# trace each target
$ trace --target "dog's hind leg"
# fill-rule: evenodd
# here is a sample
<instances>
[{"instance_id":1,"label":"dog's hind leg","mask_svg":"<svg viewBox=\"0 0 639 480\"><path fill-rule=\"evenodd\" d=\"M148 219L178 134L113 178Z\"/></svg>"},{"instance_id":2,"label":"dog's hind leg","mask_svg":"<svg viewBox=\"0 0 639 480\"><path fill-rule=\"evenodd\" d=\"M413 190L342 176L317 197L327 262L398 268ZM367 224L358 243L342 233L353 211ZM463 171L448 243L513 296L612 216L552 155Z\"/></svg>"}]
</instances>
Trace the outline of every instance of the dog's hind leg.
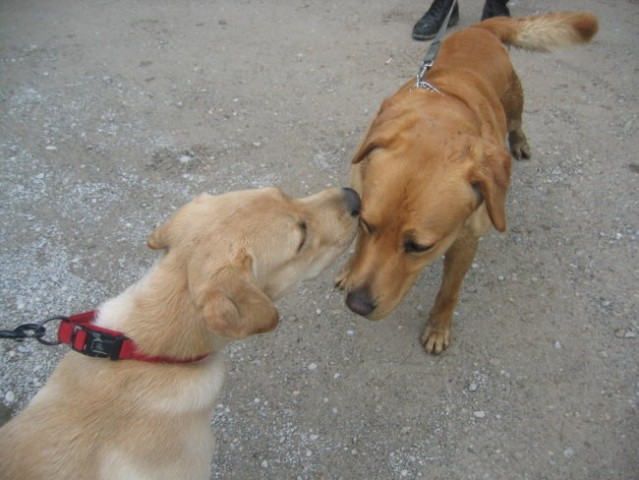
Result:
<instances>
[{"instance_id":1,"label":"dog's hind leg","mask_svg":"<svg viewBox=\"0 0 639 480\"><path fill-rule=\"evenodd\" d=\"M515 71L513 70L508 90L504 94L501 100L503 106L506 114L507 120L508 137L511 154L518 160L530 158L530 149L525 135L522 129L522 118L524 98L522 85Z\"/></svg>"},{"instance_id":2,"label":"dog's hind leg","mask_svg":"<svg viewBox=\"0 0 639 480\"><path fill-rule=\"evenodd\" d=\"M422 345L428 353L439 354L449 346L450 340L450 331L454 310L458 302L459 295L465 276L469 269L475 256L478 244L478 238L467 232L456 240L445 254L443 280L434 305L430 313L428 322L421 338Z\"/></svg>"}]
</instances>

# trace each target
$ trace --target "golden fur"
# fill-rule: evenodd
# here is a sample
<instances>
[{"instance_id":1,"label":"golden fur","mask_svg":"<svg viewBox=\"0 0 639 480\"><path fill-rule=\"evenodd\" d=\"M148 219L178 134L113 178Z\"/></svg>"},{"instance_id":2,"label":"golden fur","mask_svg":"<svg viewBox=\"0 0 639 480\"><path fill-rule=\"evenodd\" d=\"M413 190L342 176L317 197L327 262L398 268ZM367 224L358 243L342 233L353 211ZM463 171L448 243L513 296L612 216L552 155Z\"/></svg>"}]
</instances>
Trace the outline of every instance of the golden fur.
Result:
<instances>
[{"instance_id":1,"label":"golden fur","mask_svg":"<svg viewBox=\"0 0 639 480\"><path fill-rule=\"evenodd\" d=\"M384 102L353 158L352 185L362 196L361 225L354 254L336 283L347 291L346 302L351 310L372 320L383 318L398 305L426 266L445 253L443 281L422 337L422 343L428 352L439 353L449 346L451 321L462 283L475 255L479 238L493 225L499 232L506 229L505 201L510 178L511 154L517 158L529 158L530 150L522 128L523 92L505 45L535 50L587 42L597 32L597 19L588 13L566 12L519 18L495 17L447 37L426 80L440 90L441 94L414 87L414 79ZM507 136L511 153L503 147Z\"/></svg>"},{"instance_id":2,"label":"golden fur","mask_svg":"<svg viewBox=\"0 0 639 480\"><path fill-rule=\"evenodd\" d=\"M278 325L278 311L272 302L302 281L317 275L350 245L356 231L359 198L353 191L330 189L303 199L291 199L274 188L215 195L202 195L180 209L148 238L150 248L165 250L162 257L142 280L100 307L97 324L120 331L134 340L142 354L187 359L209 352L209 357L195 363L165 364L90 358L75 352L67 353L48 381L23 412L0 429L0 480L106 479L209 479L214 439L208 422L225 373L220 350L229 339L270 331Z\"/></svg>"}]
</instances>

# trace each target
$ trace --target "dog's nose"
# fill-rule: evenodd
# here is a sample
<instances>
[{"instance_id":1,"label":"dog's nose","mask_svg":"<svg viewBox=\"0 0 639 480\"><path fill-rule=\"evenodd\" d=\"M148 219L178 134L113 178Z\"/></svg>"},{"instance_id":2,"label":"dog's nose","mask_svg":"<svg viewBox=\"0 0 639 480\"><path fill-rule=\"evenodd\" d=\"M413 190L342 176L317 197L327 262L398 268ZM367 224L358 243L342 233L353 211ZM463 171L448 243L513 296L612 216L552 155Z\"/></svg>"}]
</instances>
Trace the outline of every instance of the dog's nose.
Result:
<instances>
[{"instance_id":1,"label":"dog's nose","mask_svg":"<svg viewBox=\"0 0 639 480\"><path fill-rule=\"evenodd\" d=\"M376 306L367 289L358 289L350 291L347 295L346 300L347 307L354 312L365 317L372 313Z\"/></svg>"},{"instance_id":2,"label":"dog's nose","mask_svg":"<svg viewBox=\"0 0 639 480\"><path fill-rule=\"evenodd\" d=\"M352 216L358 216L360 212L361 202L360 198L357 192L350 188L343 188L344 195L350 212Z\"/></svg>"}]
</instances>

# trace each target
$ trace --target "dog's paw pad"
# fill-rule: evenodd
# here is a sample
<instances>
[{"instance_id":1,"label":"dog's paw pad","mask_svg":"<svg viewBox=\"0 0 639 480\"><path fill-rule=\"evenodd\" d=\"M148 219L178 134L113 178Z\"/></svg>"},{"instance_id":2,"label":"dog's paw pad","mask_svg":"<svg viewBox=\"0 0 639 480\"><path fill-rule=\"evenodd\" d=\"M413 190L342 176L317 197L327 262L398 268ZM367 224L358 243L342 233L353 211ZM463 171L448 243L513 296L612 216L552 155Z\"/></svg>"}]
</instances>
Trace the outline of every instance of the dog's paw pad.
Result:
<instances>
[{"instance_id":1,"label":"dog's paw pad","mask_svg":"<svg viewBox=\"0 0 639 480\"><path fill-rule=\"evenodd\" d=\"M437 330L427 327L421 338L421 342L424 348L427 353L437 355L442 353L446 349L447 349L450 343L449 334L450 334L449 330Z\"/></svg>"}]
</instances>

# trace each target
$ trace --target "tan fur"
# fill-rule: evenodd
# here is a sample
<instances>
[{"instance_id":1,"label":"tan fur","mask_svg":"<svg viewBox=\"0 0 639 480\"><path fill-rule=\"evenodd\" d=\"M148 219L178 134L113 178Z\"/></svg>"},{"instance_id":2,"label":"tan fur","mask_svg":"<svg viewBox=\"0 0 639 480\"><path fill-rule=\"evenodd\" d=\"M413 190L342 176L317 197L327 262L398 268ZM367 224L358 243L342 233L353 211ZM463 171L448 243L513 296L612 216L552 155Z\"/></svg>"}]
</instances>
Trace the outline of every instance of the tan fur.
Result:
<instances>
[{"instance_id":1,"label":"tan fur","mask_svg":"<svg viewBox=\"0 0 639 480\"><path fill-rule=\"evenodd\" d=\"M511 19L506 17L494 17L475 26L487 29L496 35L503 43L520 48L535 51L548 51L553 48L573 45L590 41L597 32L597 19L593 15L583 12L564 12L560 13L550 13L542 16L532 17L520 17Z\"/></svg>"},{"instance_id":2,"label":"tan fur","mask_svg":"<svg viewBox=\"0 0 639 480\"><path fill-rule=\"evenodd\" d=\"M149 247L164 250L163 256L143 279L100 307L97 324L122 331L134 340L142 354L186 359L208 353L212 354L201 362L181 364L160 364L90 358L75 352L69 352L25 410L0 430L0 479L14 480L89 479L209 479L213 442L209 422L214 402L223 382L224 370L220 349L231 339L269 331L278 325L278 312L272 302L302 281L317 275L348 247L355 234L357 219L352 195L349 201L344 190L331 189L303 199L292 199L273 188L229 193L218 196L202 195L176 212L148 238Z\"/></svg>"},{"instance_id":3,"label":"tan fur","mask_svg":"<svg viewBox=\"0 0 639 480\"><path fill-rule=\"evenodd\" d=\"M589 41L597 32L597 19L588 13L568 12L521 18L498 17L487 20L447 37L427 78L442 94L414 87L414 79L384 102L353 158L352 184L362 197L361 225L355 251L336 283L347 291L346 302L350 309L372 320L383 318L397 306L426 266L445 254L443 281L421 340L427 352L439 353L449 346L452 317L463 281L475 255L479 238L493 225L499 232L506 229L505 201L510 179L511 154L518 158L529 158L530 150L521 123L523 92L504 44L535 50L541 50ZM508 136L510 153L503 147Z\"/></svg>"}]
</instances>

